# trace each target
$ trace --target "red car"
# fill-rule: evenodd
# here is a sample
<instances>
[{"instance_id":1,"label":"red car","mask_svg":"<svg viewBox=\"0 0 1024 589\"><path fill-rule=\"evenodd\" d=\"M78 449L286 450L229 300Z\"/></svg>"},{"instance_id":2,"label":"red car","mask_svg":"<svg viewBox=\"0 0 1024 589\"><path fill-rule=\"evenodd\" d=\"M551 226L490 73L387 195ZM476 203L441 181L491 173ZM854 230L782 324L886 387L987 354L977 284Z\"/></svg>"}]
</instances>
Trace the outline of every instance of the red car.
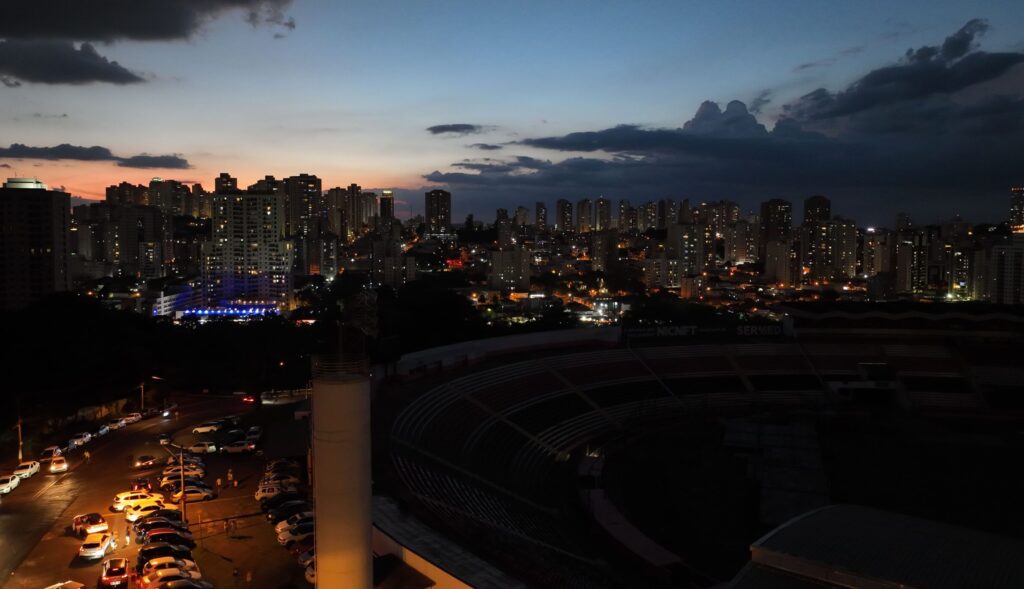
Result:
<instances>
[{"instance_id":1,"label":"red car","mask_svg":"<svg viewBox=\"0 0 1024 589\"><path fill-rule=\"evenodd\" d=\"M98 587L104 588L115 587L122 587L127 588L129 585L130 577L129 564L127 558L112 558L103 562L102 571L97 583Z\"/></svg>"},{"instance_id":2,"label":"red car","mask_svg":"<svg viewBox=\"0 0 1024 589\"><path fill-rule=\"evenodd\" d=\"M132 480L130 484L130 491L152 491L153 487L151 482L149 478L141 477Z\"/></svg>"},{"instance_id":3,"label":"red car","mask_svg":"<svg viewBox=\"0 0 1024 589\"><path fill-rule=\"evenodd\" d=\"M286 548L295 558L311 549L314 545L314 539L312 536L300 541L295 542Z\"/></svg>"}]
</instances>

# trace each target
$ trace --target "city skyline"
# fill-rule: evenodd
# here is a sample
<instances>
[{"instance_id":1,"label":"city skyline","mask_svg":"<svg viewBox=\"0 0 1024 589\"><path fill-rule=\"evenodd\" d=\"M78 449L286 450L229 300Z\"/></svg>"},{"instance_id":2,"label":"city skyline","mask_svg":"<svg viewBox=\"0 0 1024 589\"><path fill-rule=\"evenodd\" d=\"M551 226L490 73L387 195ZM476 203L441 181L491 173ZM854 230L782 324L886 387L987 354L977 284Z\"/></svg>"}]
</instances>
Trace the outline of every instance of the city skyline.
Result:
<instances>
[{"instance_id":1,"label":"city skyline","mask_svg":"<svg viewBox=\"0 0 1024 589\"><path fill-rule=\"evenodd\" d=\"M208 185L221 170L246 179L316 172L327 186L358 184L395 189L397 215L421 213L422 193L437 187L454 193L452 218L562 198L735 200L747 211L771 196L797 200L819 193L832 197L836 211L868 224L884 223L904 208L931 222L956 214L975 221L1003 216L1006 187L1021 183L1010 142L1021 126L1022 18L1008 1L965 7L950 3L901 5L878 15L868 7L827 8L799 2L771 8L735 3L714 10L689 7L601 8L581 17L578 5L544 7L471 8L457 4L417 8L405 19L396 7L333 7L313 2L214 2L157 9L140 3L136 14L95 24L79 24L73 11L29 27L0 27L0 74L5 84L0 114L8 131L0 148L0 165L9 176L36 176L77 196L101 200L103 187L125 180L142 184L155 176ZM334 39L338 25L349 24L370 39L403 39L389 44ZM10 23L25 22L46 2L14 6ZM56 58L66 67L54 69L48 49L72 51L75 59ZM426 55L405 39L440 39ZM173 24L139 24L147 9ZM283 104L282 88L312 90Z\"/></svg>"}]
</instances>

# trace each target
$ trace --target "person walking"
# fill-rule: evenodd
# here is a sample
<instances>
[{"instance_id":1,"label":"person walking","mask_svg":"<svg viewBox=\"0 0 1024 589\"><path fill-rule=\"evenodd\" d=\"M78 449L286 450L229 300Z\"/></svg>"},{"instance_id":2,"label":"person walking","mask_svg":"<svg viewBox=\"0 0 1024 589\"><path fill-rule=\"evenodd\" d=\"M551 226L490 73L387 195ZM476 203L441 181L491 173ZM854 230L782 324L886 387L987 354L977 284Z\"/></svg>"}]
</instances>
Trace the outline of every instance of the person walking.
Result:
<instances>
[{"instance_id":1,"label":"person walking","mask_svg":"<svg viewBox=\"0 0 1024 589\"><path fill-rule=\"evenodd\" d=\"M222 486L222 482L221 478L218 477L215 482L218 495L221 490Z\"/></svg>"},{"instance_id":2,"label":"person walking","mask_svg":"<svg viewBox=\"0 0 1024 589\"><path fill-rule=\"evenodd\" d=\"M86 464L89 464L91 461L91 453L87 450L85 450L83 455L85 460Z\"/></svg>"},{"instance_id":3,"label":"person walking","mask_svg":"<svg viewBox=\"0 0 1024 589\"><path fill-rule=\"evenodd\" d=\"M226 479L227 477L228 486L232 486L232 485L234 478L233 471L230 467L227 472Z\"/></svg>"},{"instance_id":4,"label":"person walking","mask_svg":"<svg viewBox=\"0 0 1024 589\"><path fill-rule=\"evenodd\" d=\"M126 520L125 531L125 548L129 547L131 543L131 530L130 525Z\"/></svg>"}]
</instances>

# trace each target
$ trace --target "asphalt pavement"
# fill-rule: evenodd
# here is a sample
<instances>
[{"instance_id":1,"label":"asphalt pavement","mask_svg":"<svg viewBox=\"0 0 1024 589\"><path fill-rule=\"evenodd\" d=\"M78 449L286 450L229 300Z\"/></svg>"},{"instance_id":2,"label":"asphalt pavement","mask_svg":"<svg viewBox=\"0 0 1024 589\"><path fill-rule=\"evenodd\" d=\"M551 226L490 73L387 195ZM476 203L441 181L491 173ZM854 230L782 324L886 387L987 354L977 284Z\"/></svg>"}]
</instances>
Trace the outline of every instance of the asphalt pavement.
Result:
<instances>
[{"instance_id":1,"label":"asphalt pavement","mask_svg":"<svg viewBox=\"0 0 1024 589\"><path fill-rule=\"evenodd\" d=\"M81 513L98 512L104 516L123 542L124 519L122 514L110 512L109 506L114 495L127 490L129 480L137 476L157 476L161 467L139 472L129 465L128 456L152 455L165 459L168 454L157 442L157 435L163 433L176 435L175 442L188 443L192 441L191 426L202 421L246 411L237 398L186 396L174 399L179 405L178 419L157 417L138 422L94 440L84 447L69 453L69 472L51 475L44 468L3 497L0 507L0 580L0 585L11 588L37 589L58 582L71 579L91 585L99 575L101 560L86 562L76 558L81 541L67 530L73 517ZM129 553L122 548L115 555L134 556L134 549ZM83 458L84 449L92 454L88 464Z\"/></svg>"}]
</instances>

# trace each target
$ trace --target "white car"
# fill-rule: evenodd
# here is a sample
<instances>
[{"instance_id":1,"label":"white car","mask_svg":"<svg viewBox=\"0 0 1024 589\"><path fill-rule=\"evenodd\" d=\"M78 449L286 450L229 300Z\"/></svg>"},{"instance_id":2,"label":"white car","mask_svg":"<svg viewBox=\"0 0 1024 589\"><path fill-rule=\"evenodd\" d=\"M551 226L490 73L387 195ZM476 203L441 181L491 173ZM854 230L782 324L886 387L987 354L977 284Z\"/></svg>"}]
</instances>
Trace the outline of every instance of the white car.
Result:
<instances>
[{"instance_id":1,"label":"white car","mask_svg":"<svg viewBox=\"0 0 1024 589\"><path fill-rule=\"evenodd\" d=\"M50 460L49 471L51 473L59 473L68 471L69 466L66 460L63 456L55 456Z\"/></svg>"},{"instance_id":2,"label":"white car","mask_svg":"<svg viewBox=\"0 0 1024 589\"><path fill-rule=\"evenodd\" d=\"M142 420L142 416L140 413L135 412L130 414L125 417L125 420L127 424L135 423Z\"/></svg>"},{"instance_id":3,"label":"white car","mask_svg":"<svg viewBox=\"0 0 1024 589\"><path fill-rule=\"evenodd\" d=\"M220 451L223 453L245 453L255 451L255 445L253 441L249 440L244 441L236 441L221 447Z\"/></svg>"},{"instance_id":4,"label":"white car","mask_svg":"<svg viewBox=\"0 0 1024 589\"><path fill-rule=\"evenodd\" d=\"M88 535L84 540L79 551L79 557L92 560L103 558L107 553L116 549L117 544L112 535L108 533L97 533Z\"/></svg>"},{"instance_id":5,"label":"white car","mask_svg":"<svg viewBox=\"0 0 1024 589\"><path fill-rule=\"evenodd\" d=\"M207 501L216 498L217 494L211 489L192 486L186 486L184 490L184 498L189 503L200 501ZM182 499L182 490L171 494L171 500L175 503L180 503Z\"/></svg>"},{"instance_id":6,"label":"white car","mask_svg":"<svg viewBox=\"0 0 1024 589\"><path fill-rule=\"evenodd\" d=\"M134 522L141 518L145 517L156 511L164 509L177 509L175 506L166 504L161 500L153 499L137 503L123 510L127 521Z\"/></svg>"},{"instance_id":7,"label":"white car","mask_svg":"<svg viewBox=\"0 0 1024 589\"><path fill-rule=\"evenodd\" d=\"M180 466L170 466L165 468L162 473L162 477L181 476L184 470L184 476L193 476L201 478L205 477L205 469L199 466L194 466L187 463L184 467Z\"/></svg>"},{"instance_id":8,"label":"white car","mask_svg":"<svg viewBox=\"0 0 1024 589\"><path fill-rule=\"evenodd\" d=\"M275 533L279 533L289 528L294 525L313 521L315 515L310 511L305 512L301 512L281 521L275 527Z\"/></svg>"},{"instance_id":9,"label":"white car","mask_svg":"<svg viewBox=\"0 0 1024 589\"><path fill-rule=\"evenodd\" d=\"M143 577L158 570L172 569L179 569L181 570L199 572L197 565L194 561L187 559L180 559L169 556L155 558L149 561L144 565L141 572Z\"/></svg>"},{"instance_id":10,"label":"white car","mask_svg":"<svg viewBox=\"0 0 1024 589\"><path fill-rule=\"evenodd\" d=\"M133 507L136 505L143 504L154 500L163 501L164 497L161 493L138 491L127 491L119 494L115 496L111 507L114 511L123 511L127 508Z\"/></svg>"},{"instance_id":11,"label":"white car","mask_svg":"<svg viewBox=\"0 0 1024 589\"><path fill-rule=\"evenodd\" d=\"M0 477L0 494L7 494L17 487L21 479L20 477L14 474L11 474Z\"/></svg>"},{"instance_id":12,"label":"white car","mask_svg":"<svg viewBox=\"0 0 1024 589\"><path fill-rule=\"evenodd\" d=\"M254 499L257 501L261 501L272 498L284 492L294 492L298 490L293 486L283 486L275 484L267 484L265 485L260 485L254 495Z\"/></svg>"},{"instance_id":13,"label":"white car","mask_svg":"<svg viewBox=\"0 0 1024 589\"><path fill-rule=\"evenodd\" d=\"M126 420L122 418L111 418L107 424L110 430L117 430L122 428L127 425Z\"/></svg>"},{"instance_id":14,"label":"white car","mask_svg":"<svg viewBox=\"0 0 1024 589\"><path fill-rule=\"evenodd\" d=\"M201 579L201 574L196 571L190 571L182 569L173 568L157 569L140 579L142 589L150 589L173 581L182 579L197 580Z\"/></svg>"},{"instance_id":15,"label":"white car","mask_svg":"<svg viewBox=\"0 0 1024 589\"><path fill-rule=\"evenodd\" d=\"M27 461L21 463L12 473L24 479L26 479L39 472L40 464L38 461Z\"/></svg>"},{"instance_id":16,"label":"white car","mask_svg":"<svg viewBox=\"0 0 1024 589\"><path fill-rule=\"evenodd\" d=\"M211 422L207 422L198 425L193 428L191 433L195 434L212 433L219 431L222 427L221 423Z\"/></svg>"},{"instance_id":17,"label":"white car","mask_svg":"<svg viewBox=\"0 0 1024 589\"><path fill-rule=\"evenodd\" d=\"M200 454L213 453L217 451L215 443L207 441L202 442L198 442L187 448L188 451L195 454Z\"/></svg>"},{"instance_id":18,"label":"white car","mask_svg":"<svg viewBox=\"0 0 1024 589\"><path fill-rule=\"evenodd\" d=\"M257 440L262 436L263 431L260 426L251 426L248 430L246 434L246 439Z\"/></svg>"},{"instance_id":19,"label":"white car","mask_svg":"<svg viewBox=\"0 0 1024 589\"><path fill-rule=\"evenodd\" d=\"M293 526L279 533L277 537L279 544L286 546L294 542L305 540L314 534L314 522L309 522Z\"/></svg>"},{"instance_id":20,"label":"white car","mask_svg":"<svg viewBox=\"0 0 1024 589\"><path fill-rule=\"evenodd\" d=\"M92 436L88 433L83 432L75 435L69 440L69 446L73 448L83 446L92 440Z\"/></svg>"}]
</instances>

